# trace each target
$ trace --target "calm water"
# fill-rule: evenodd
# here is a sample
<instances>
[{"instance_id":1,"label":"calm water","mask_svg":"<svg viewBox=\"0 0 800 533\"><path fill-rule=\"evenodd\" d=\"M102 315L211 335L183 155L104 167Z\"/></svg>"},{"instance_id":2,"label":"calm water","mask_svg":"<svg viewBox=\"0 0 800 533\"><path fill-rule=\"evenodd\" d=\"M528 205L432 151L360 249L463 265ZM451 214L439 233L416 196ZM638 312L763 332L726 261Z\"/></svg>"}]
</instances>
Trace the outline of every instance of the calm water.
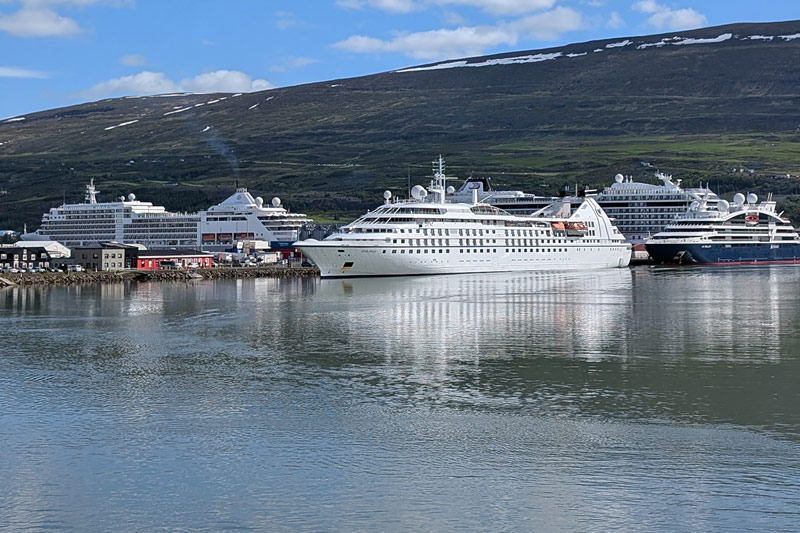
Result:
<instances>
[{"instance_id":1,"label":"calm water","mask_svg":"<svg viewBox=\"0 0 800 533\"><path fill-rule=\"evenodd\" d=\"M65 531L508 531L799 530L800 521L800 267L732 268L642 268L586 273L537 273L342 281L258 280L0 290L0 530Z\"/></svg>"}]
</instances>

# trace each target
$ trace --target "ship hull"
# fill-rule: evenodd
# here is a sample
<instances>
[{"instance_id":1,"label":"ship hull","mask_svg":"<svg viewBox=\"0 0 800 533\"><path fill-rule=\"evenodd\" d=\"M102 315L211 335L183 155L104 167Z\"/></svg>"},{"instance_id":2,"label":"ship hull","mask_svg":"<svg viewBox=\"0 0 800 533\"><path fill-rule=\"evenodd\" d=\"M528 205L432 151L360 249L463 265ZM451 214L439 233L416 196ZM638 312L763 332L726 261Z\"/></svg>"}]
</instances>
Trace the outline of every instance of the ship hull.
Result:
<instances>
[{"instance_id":1,"label":"ship hull","mask_svg":"<svg viewBox=\"0 0 800 533\"><path fill-rule=\"evenodd\" d=\"M604 246L574 248L570 247L560 252L531 249L527 252L512 253L503 251L479 253L468 253L455 247L412 250L407 251L391 247L361 246L344 245L340 243L330 244L324 241L312 242L295 243L297 248L317 265L323 278L454 274L546 270L571 270L619 268L628 266L631 255L630 246L626 243Z\"/></svg>"},{"instance_id":2,"label":"ship hull","mask_svg":"<svg viewBox=\"0 0 800 533\"><path fill-rule=\"evenodd\" d=\"M717 244L647 243L646 248L648 253L654 262L658 264L739 264L775 263L800 263L800 244L778 243Z\"/></svg>"}]
</instances>

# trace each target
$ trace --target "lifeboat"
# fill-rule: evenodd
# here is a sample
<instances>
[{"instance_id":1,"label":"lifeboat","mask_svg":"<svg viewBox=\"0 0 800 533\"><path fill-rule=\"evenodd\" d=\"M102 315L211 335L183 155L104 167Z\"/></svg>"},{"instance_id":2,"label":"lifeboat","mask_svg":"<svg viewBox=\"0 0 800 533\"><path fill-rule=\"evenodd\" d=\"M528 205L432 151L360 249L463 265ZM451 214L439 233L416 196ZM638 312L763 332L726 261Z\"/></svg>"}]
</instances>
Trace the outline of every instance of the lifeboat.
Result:
<instances>
[{"instance_id":1,"label":"lifeboat","mask_svg":"<svg viewBox=\"0 0 800 533\"><path fill-rule=\"evenodd\" d=\"M565 225L566 232L568 236L585 236L588 232L588 227L582 222L567 222Z\"/></svg>"}]
</instances>

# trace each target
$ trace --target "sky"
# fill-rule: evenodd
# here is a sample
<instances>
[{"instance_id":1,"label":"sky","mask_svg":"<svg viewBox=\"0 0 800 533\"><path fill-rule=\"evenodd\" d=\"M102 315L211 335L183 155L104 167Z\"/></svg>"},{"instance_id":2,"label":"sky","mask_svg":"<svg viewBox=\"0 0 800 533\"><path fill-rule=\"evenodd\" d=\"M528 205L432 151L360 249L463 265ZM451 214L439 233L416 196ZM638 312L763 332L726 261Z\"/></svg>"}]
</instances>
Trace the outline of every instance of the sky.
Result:
<instances>
[{"instance_id":1,"label":"sky","mask_svg":"<svg viewBox=\"0 0 800 533\"><path fill-rule=\"evenodd\" d=\"M660 33L739 22L763 22L800 19L800 0L460 0L0 0L0 119L111 97L186 92L247 92L377 73L440 60L558 46L575 42Z\"/></svg>"}]
</instances>

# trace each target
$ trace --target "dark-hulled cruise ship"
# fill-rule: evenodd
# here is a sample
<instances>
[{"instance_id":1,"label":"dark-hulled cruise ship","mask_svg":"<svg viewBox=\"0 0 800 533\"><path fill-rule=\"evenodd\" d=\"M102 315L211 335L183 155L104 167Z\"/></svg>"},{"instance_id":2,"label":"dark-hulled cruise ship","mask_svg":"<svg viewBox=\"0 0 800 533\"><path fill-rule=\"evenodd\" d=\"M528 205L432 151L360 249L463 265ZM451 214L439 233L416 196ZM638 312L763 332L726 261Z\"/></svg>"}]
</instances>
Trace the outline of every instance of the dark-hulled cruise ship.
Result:
<instances>
[{"instance_id":1,"label":"dark-hulled cruise ship","mask_svg":"<svg viewBox=\"0 0 800 533\"><path fill-rule=\"evenodd\" d=\"M732 204L721 199L715 208L710 208L705 202L695 202L683 217L668 224L665 229L646 241L647 251L655 263L695 264L800 263L800 236L789 220L775 211L776 203L769 198L759 203L756 194L744 195L740 193L735 195Z\"/></svg>"}]
</instances>

